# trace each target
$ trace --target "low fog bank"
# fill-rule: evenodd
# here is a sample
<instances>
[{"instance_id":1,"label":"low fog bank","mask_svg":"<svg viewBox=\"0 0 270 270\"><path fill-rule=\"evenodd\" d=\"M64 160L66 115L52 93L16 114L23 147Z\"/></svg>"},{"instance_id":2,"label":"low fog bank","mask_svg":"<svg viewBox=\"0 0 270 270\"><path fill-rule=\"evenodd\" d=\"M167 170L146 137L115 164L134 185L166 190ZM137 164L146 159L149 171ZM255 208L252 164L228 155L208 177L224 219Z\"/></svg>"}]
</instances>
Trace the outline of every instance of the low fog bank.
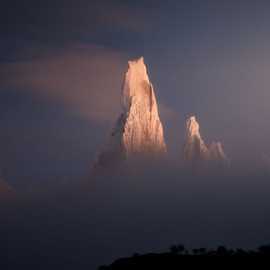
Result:
<instances>
[{"instance_id":1,"label":"low fog bank","mask_svg":"<svg viewBox=\"0 0 270 270\"><path fill-rule=\"evenodd\" d=\"M246 170L246 171L231 168L199 169L191 171L178 166L175 163L163 160L162 162L133 161L120 164L118 169L113 168L95 172L91 177L67 184L35 188L24 194L17 192L15 198L1 205L1 252L7 260L5 263L42 269L58 269L60 265L66 269L78 269L86 266L90 269L94 269L99 265L109 263L116 258L131 255L136 252L164 251L173 244L181 243L188 247L214 247L221 244L231 247L253 248L270 242L270 203L269 194L270 190L269 175L267 171Z\"/></svg>"}]
</instances>

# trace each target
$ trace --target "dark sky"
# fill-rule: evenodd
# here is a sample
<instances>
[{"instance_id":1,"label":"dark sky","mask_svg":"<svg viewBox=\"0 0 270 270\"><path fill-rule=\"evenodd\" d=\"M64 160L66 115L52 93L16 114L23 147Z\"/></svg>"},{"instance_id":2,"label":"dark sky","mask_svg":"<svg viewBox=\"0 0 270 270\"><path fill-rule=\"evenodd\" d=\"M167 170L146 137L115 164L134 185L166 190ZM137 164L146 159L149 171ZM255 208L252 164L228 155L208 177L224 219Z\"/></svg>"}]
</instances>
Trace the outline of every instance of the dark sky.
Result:
<instances>
[{"instance_id":1,"label":"dark sky","mask_svg":"<svg viewBox=\"0 0 270 270\"><path fill-rule=\"evenodd\" d=\"M155 87L168 146L172 155L180 155L184 138L185 118L195 113L201 125L202 134L206 141L219 140L223 143L227 154L235 163L252 162L260 162L261 155L268 155L270 151L268 141L270 130L267 123L270 115L268 103L269 95L268 57L269 37L269 4L265 1L180 1L108 1L29 1L1 1L0 17L0 90L1 129L0 142L0 158L2 171L10 181L17 184L22 178L29 179L63 177L86 174L89 165L93 160L115 120L120 107L119 103L121 85L128 60L143 55L148 66L150 77Z\"/></svg>"},{"instance_id":2,"label":"dark sky","mask_svg":"<svg viewBox=\"0 0 270 270\"><path fill-rule=\"evenodd\" d=\"M60 249L67 263L76 254L76 263L88 260L90 249L94 258L93 265L135 252L143 252L165 248L179 240L191 245L214 245L222 243L230 245L248 247L269 242L269 209L270 127L269 123L270 113L269 99L270 73L270 6L269 1L209 1L169 1L128 1L37 0L19 1L1 1L0 10L0 176L18 192L33 191L34 201L19 209L18 221L11 215L3 215L9 219L6 234L1 234L15 247L14 256L21 256L20 247L27 253L27 249L19 243L27 243L30 259L36 256L37 249L57 254ZM158 171L150 172L140 177L122 175L100 180L101 186L89 183L91 192L87 193L85 202L76 182L89 176L91 166L98 152L103 146L120 110L120 98L122 81L128 60L143 56L158 99L160 114L164 127L169 159ZM234 169L230 173L221 172L217 175L206 177L186 175L179 167L184 142L186 117L195 114L201 126L201 133L206 142L221 141ZM71 183L76 192L71 192L65 183ZM40 196L46 200L36 204L36 199ZM57 185L57 191L51 192Z\"/></svg>"}]
</instances>

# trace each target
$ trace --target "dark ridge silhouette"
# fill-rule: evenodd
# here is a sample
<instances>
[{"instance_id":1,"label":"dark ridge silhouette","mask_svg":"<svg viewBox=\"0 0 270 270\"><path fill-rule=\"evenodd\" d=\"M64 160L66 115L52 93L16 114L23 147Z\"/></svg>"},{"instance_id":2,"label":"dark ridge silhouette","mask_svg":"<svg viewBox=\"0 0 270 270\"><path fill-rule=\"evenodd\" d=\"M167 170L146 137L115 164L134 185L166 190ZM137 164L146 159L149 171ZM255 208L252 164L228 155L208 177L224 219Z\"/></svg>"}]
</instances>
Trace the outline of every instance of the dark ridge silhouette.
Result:
<instances>
[{"instance_id":1,"label":"dark ridge silhouette","mask_svg":"<svg viewBox=\"0 0 270 270\"><path fill-rule=\"evenodd\" d=\"M138 269L175 269L175 267L181 267L185 261L186 258L193 257L247 257L245 256L261 257L270 256L270 245L266 245L262 246L255 250L245 250L240 248L234 249L229 249L224 246L220 246L215 249L197 248L190 250L186 249L183 245L174 245L170 247L169 252L159 253L150 253L142 255L135 253L132 257L126 258L121 258L114 261L111 265L105 266L101 266L97 269L102 270L119 270Z\"/></svg>"}]
</instances>

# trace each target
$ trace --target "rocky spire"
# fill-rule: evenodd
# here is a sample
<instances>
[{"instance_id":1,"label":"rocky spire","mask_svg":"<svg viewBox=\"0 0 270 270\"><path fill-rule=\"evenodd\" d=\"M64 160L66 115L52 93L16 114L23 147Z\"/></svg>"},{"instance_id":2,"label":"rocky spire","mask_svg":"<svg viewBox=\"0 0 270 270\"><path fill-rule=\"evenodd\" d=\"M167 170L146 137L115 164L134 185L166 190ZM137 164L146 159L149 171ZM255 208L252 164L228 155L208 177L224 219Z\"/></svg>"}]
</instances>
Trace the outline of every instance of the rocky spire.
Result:
<instances>
[{"instance_id":1,"label":"rocky spire","mask_svg":"<svg viewBox=\"0 0 270 270\"><path fill-rule=\"evenodd\" d=\"M158 107L153 87L148 76L146 67L144 63L144 59L142 57L136 60L128 62L128 69L125 75L122 91L122 104L123 110L111 134L110 140L109 144L99 157L98 163L109 163L116 158L127 158L130 156L138 154L155 155L159 155L166 152L166 145L164 139L162 123L161 123L158 112Z\"/></svg>"},{"instance_id":2,"label":"rocky spire","mask_svg":"<svg viewBox=\"0 0 270 270\"><path fill-rule=\"evenodd\" d=\"M222 147L222 144L219 142L215 142L211 143L209 149L206 145L201 137L200 132L200 128L195 116L192 116L187 120L186 125L186 142L184 148L184 157L186 161L194 163L198 163L206 161L226 161L227 163L227 159Z\"/></svg>"},{"instance_id":3,"label":"rocky spire","mask_svg":"<svg viewBox=\"0 0 270 270\"><path fill-rule=\"evenodd\" d=\"M184 148L184 156L186 160L191 161L206 159L208 154L208 150L204 142L201 137L199 129L200 128L195 116L191 116L186 122L186 142Z\"/></svg>"}]
</instances>

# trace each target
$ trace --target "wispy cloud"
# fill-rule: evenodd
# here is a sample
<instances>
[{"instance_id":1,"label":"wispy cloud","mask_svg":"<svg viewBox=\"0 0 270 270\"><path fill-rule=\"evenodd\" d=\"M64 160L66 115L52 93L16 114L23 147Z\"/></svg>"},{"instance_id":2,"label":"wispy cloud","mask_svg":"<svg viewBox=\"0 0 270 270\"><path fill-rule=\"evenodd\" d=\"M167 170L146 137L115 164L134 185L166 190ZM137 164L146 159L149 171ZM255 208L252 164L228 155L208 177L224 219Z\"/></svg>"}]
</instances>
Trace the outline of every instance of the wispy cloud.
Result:
<instances>
[{"instance_id":1,"label":"wispy cloud","mask_svg":"<svg viewBox=\"0 0 270 270\"><path fill-rule=\"evenodd\" d=\"M110 121L115 118L120 107L120 91L126 64L128 57L124 54L118 51L111 50L91 45L78 45L67 48L55 50L46 50L39 53L38 56L31 59L9 63L5 63L0 66L2 76L1 83L2 89L12 88L18 91L26 91L41 98L61 103L71 108L69 109L79 112L83 116L88 118L93 121L103 122Z\"/></svg>"}]
</instances>

